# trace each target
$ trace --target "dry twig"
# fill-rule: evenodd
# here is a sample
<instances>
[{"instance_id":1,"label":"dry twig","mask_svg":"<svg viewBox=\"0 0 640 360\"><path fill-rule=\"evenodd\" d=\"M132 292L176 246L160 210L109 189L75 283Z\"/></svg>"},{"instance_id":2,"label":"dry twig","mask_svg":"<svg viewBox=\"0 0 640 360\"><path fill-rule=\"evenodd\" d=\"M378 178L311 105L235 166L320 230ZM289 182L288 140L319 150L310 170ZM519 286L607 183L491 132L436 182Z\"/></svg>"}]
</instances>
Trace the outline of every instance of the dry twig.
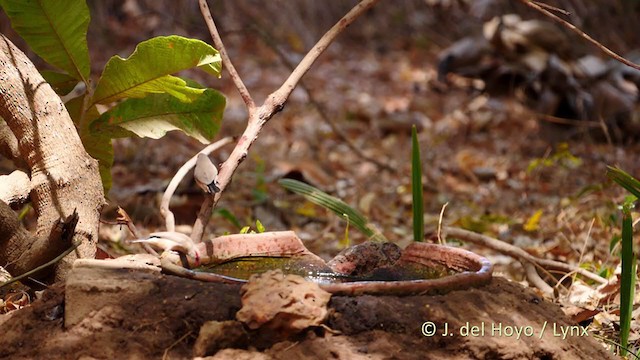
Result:
<instances>
[{"instance_id":1,"label":"dry twig","mask_svg":"<svg viewBox=\"0 0 640 360\"><path fill-rule=\"evenodd\" d=\"M574 272L601 284L608 283L606 279L585 269L564 263L558 261L538 258L531 255L522 249L499 240L492 238L488 236L457 228L449 227L445 227L444 230L447 235L457 238L461 240L483 246L518 259L524 263L528 262L536 265L548 270L559 270L567 272Z\"/></svg>"},{"instance_id":2,"label":"dry twig","mask_svg":"<svg viewBox=\"0 0 640 360\"><path fill-rule=\"evenodd\" d=\"M165 219L165 225L168 232L175 232L175 218L172 212L170 211L169 206L171 198L179 184L187 173L195 166L198 154L196 154L181 167L173 177L163 195L160 208L161 214ZM225 145L231 143L232 139L231 137L226 137L214 143L209 145L198 153L203 153L208 155Z\"/></svg>"},{"instance_id":3,"label":"dry twig","mask_svg":"<svg viewBox=\"0 0 640 360\"><path fill-rule=\"evenodd\" d=\"M549 11L544 7L549 7L549 5L543 5L535 1L527 0L518 0L522 3L540 12L544 15L559 23L563 26L577 34L600 49L604 53L614 59L622 63L635 69L640 70L640 65L634 63L619 55L602 44L572 24ZM554 8L555 11L560 11L560 9Z\"/></svg>"},{"instance_id":4,"label":"dry twig","mask_svg":"<svg viewBox=\"0 0 640 360\"><path fill-rule=\"evenodd\" d=\"M204 229L209 220L212 209L219 200L234 173L239 165L243 162L247 155L250 147L257 138L264 125L278 112L282 110L286 101L303 76L334 39L362 14L376 4L380 0L363 0L352 9L329 30L320 39L306 55L279 89L269 95L262 106L256 108L250 95L230 61L205 0L199 0L201 12L208 26L215 45L219 50L229 72L248 109L249 117L246 128L229 157L222 165L218 176L221 192L212 197L206 198L199 212L193 227L191 237L194 242L200 242L204 233Z\"/></svg>"},{"instance_id":5,"label":"dry twig","mask_svg":"<svg viewBox=\"0 0 640 360\"><path fill-rule=\"evenodd\" d=\"M328 124L334 134L345 144L352 150L355 155L378 166L379 168L394 172L395 170L393 167L383 162L372 156L365 154L361 149L357 147L345 132L341 130L329 116L325 108L316 98L305 80L301 80L300 85L301 87L307 94L309 102L315 109L318 114L325 123ZM275 43L269 34L261 28L255 25L259 20L252 17L254 22L254 27L265 44L271 48L280 59L283 64L292 72L295 68L293 64Z\"/></svg>"}]
</instances>

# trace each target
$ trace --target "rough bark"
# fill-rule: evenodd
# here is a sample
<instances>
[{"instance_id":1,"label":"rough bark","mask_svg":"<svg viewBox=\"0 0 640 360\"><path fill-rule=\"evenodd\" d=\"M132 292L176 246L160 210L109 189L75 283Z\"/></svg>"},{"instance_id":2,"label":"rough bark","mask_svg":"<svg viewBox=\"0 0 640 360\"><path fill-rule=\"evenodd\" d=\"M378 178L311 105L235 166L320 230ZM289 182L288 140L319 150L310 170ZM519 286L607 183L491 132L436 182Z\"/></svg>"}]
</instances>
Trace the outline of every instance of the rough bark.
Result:
<instances>
[{"instance_id":1,"label":"rough bark","mask_svg":"<svg viewBox=\"0 0 640 360\"><path fill-rule=\"evenodd\" d=\"M13 161L16 166L20 168L26 168L26 162L21 158L18 146L18 142L15 136L4 120L0 118L0 154L5 157Z\"/></svg>"},{"instance_id":2,"label":"rough bark","mask_svg":"<svg viewBox=\"0 0 640 360\"><path fill-rule=\"evenodd\" d=\"M79 215L74 241L82 242L75 253L69 256L59 264L56 270L56 278L62 279L76 257L93 257L96 249L98 222L101 208L104 203L104 196L98 169L98 163L87 154L83 147L75 127L60 98L45 81L28 58L4 36L0 34L0 116L4 119L17 140L20 153L31 172L31 186L30 199L38 217L37 228L27 249L57 247L49 242L49 236L51 229L59 219L68 217L76 208ZM18 263L38 263L42 259L28 259L31 255L31 251L27 250ZM15 262L16 259L4 259L5 254L0 254L0 262ZM6 245L23 248L24 244Z\"/></svg>"}]
</instances>

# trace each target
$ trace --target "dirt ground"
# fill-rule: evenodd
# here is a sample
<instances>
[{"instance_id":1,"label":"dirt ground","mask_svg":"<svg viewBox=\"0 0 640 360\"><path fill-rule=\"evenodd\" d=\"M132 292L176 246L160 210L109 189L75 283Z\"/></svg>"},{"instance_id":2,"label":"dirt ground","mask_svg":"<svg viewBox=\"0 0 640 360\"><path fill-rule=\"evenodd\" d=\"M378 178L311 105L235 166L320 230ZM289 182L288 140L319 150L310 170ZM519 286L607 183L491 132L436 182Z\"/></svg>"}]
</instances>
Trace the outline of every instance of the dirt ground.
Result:
<instances>
[{"instance_id":1,"label":"dirt ground","mask_svg":"<svg viewBox=\"0 0 640 360\"><path fill-rule=\"evenodd\" d=\"M613 357L588 333L578 332L559 307L548 302L532 291L502 278L495 278L490 285L475 289L453 291L444 295L426 296L333 296L329 304L330 314L323 327L311 328L299 334L284 338L271 330L242 330L233 338L225 337L224 341L232 346L216 354L212 359L257 358L258 352L268 359L490 359L500 358L555 359L604 359ZM58 285L47 290L41 300L3 320L3 334L0 338L0 359L159 359L192 359L195 341L202 325L207 321L235 320L235 314L240 308L239 286L206 283L169 276L129 271L97 271L81 269L81 273L71 275L69 286L74 288L74 296L68 294L65 303L65 287ZM78 311L75 297L86 299L100 298L84 318L73 320L68 314ZM127 288L129 283L152 287L147 294ZM76 281L86 282L92 278L96 285L81 290ZM114 281L118 286L106 286L105 279ZM575 329L570 334L560 329Z\"/></svg>"}]
</instances>

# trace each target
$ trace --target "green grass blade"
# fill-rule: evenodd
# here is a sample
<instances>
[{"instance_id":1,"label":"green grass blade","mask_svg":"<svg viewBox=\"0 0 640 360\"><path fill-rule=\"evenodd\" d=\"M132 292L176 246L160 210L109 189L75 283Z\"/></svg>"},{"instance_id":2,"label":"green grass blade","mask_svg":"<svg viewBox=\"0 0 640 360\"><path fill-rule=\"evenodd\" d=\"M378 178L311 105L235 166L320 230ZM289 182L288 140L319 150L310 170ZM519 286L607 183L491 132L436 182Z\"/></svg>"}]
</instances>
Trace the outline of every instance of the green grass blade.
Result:
<instances>
[{"instance_id":1,"label":"green grass blade","mask_svg":"<svg viewBox=\"0 0 640 360\"><path fill-rule=\"evenodd\" d=\"M424 240L424 220L423 197L422 170L421 165L419 143L418 143L416 126L412 126L412 144L411 163L412 195L413 201L412 205L413 217L413 225L414 241L421 242Z\"/></svg>"},{"instance_id":2,"label":"green grass blade","mask_svg":"<svg viewBox=\"0 0 640 360\"><path fill-rule=\"evenodd\" d=\"M632 176L626 172L616 167L610 167L609 165L606 175L612 180L617 183L639 199L640 197L640 182Z\"/></svg>"},{"instance_id":3,"label":"green grass blade","mask_svg":"<svg viewBox=\"0 0 640 360\"><path fill-rule=\"evenodd\" d=\"M238 229L242 229L242 226L236 216L229 210L225 208L220 208L217 212L218 214L228 221L234 226Z\"/></svg>"},{"instance_id":4,"label":"green grass blade","mask_svg":"<svg viewBox=\"0 0 640 360\"><path fill-rule=\"evenodd\" d=\"M632 220L629 206L623 206L622 233L622 267L620 297L620 334L621 356L626 356L632 316L635 285L636 267L636 258L633 249L633 237Z\"/></svg>"},{"instance_id":5,"label":"green grass blade","mask_svg":"<svg viewBox=\"0 0 640 360\"><path fill-rule=\"evenodd\" d=\"M331 211L342 219L346 217L349 223L367 236L370 240L383 242L387 240L374 225L370 223L366 217L356 210L341 200L325 193L318 189L305 183L291 179L282 179L277 182L284 188L293 192L304 196L309 201L315 204L323 207Z\"/></svg>"}]
</instances>

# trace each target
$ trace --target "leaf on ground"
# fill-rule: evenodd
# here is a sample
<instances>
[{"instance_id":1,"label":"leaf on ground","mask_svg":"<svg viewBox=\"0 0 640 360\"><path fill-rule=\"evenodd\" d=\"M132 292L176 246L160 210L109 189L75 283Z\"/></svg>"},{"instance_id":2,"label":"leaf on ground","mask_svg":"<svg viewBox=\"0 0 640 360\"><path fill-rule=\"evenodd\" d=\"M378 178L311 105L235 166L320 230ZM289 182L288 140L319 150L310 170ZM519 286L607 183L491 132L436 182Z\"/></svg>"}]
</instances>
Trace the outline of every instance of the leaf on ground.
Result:
<instances>
[{"instance_id":1,"label":"leaf on ground","mask_svg":"<svg viewBox=\"0 0 640 360\"><path fill-rule=\"evenodd\" d=\"M130 57L126 59L116 56L112 57L107 64L97 85L92 103L108 103L125 98L141 98L152 93L167 93L184 102L195 101L205 90L188 86L184 80L170 74L196 67L219 77L221 69L221 58L217 50L202 41L174 35L154 38L140 43Z\"/></svg>"},{"instance_id":2,"label":"leaf on ground","mask_svg":"<svg viewBox=\"0 0 640 360\"><path fill-rule=\"evenodd\" d=\"M12 27L27 43L35 53L49 63L67 72L74 78L84 81L89 78L90 64L86 37L90 18L89 8L84 0L53 1L35 0L2 0L0 3L11 21Z\"/></svg>"},{"instance_id":3,"label":"leaf on ground","mask_svg":"<svg viewBox=\"0 0 640 360\"><path fill-rule=\"evenodd\" d=\"M531 232L539 230L539 224L543 211L541 210L537 210L526 222L523 226L523 229L528 232Z\"/></svg>"}]
</instances>

